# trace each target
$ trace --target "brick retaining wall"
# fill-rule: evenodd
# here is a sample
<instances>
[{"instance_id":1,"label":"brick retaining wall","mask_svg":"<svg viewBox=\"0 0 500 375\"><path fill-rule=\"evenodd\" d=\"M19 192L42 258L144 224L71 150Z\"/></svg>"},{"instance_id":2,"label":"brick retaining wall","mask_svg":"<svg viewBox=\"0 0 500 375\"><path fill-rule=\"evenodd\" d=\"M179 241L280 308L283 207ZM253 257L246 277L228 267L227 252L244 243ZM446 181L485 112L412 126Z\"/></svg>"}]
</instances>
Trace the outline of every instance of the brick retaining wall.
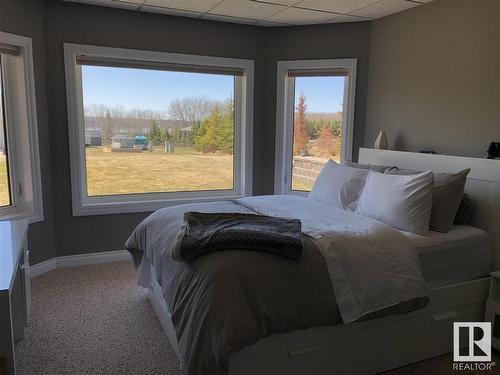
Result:
<instances>
[{"instance_id":1,"label":"brick retaining wall","mask_svg":"<svg viewBox=\"0 0 500 375\"><path fill-rule=\"evenodd\" d=\"M292 176L293 180L299 182L307 184L313 184L322 169L328 160L321 158L305 156L306 157L298 156L293 156L293 174Z\"/></svg>"}]
</instances>

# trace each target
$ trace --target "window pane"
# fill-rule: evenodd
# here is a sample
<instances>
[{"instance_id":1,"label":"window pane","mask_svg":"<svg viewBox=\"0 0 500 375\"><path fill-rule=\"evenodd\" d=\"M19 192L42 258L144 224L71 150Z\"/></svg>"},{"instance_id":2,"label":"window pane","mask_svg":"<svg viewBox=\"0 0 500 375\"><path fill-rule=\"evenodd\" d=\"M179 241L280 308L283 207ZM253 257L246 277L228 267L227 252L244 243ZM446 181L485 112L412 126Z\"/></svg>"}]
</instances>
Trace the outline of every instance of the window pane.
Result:
<instances>
[{"instance_id":1,"label":"window pane","mask_svg":"<svg viewBox=\"0 0 500 375\"><path fill-rule=\"evenodd\" d=\"M330 76L314 77L295 77L295 87L294 112L292 177L291 186L292 190L310 191L317 176L328 159L339 161L341 153L342 111L342 103L344 95L344 83L345 77Z\"/></svg>"},{"instance_id":2,"label":"window pane","mask_svg":"<svg viewBox=\"0 0 500 375\"><path fill-rule=\"evenodd\" d=\"M6 128L4 104L4 94L3 77L1 65L1 55L0 57L0 207L8 206L11 205L11 199L9 177L8 159L7 150Z\"/></svg>"},{"instance_id":3,"label":"window pane","mask_svg":"<svg viewBox=\"0 0 500 375\"><path fill-rule=\"evenodd\" d=\"M234 183L233 162L235 77L226 75L162 71L144 69L91 66L83 65L82 73L84 109L87 192L88 196L165 192L178 192L233 189Z\"/></svg>"}]
</instances>

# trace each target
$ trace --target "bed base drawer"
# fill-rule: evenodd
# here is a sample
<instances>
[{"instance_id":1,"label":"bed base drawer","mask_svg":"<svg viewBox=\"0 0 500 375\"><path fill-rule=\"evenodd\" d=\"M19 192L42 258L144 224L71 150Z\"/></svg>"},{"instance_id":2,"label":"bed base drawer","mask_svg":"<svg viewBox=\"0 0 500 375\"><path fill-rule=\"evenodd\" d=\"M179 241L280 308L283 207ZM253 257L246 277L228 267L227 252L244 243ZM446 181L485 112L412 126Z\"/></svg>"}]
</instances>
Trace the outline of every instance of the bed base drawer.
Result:
<instances>
[{"instance_id":1,"label":"bed base drawer","mask_svg":"<svg viewBox=\"0 0 500 375\"><path fill-rule=\"evenodd\" d=\"M485 302L429 314L381 326L380 333L379 358L378 372L402 366L406 364L419 361L452 351L453 347L453 322L466 321L483 321L484 316Z\"/></svg>"},{"instance_id":2,"label":"bed base drawer","mask_svg":"<svg viewBox=\"0 0 500 375\"><path fill-rule=\"evenodd\" d=\"M405 365L450 352L453 344L453 321L482 321L484 316L485 301L477 303L415 316L408 314L405 318L373 326L367 326L363 323L311 329L284 334L273 335L232 355L230 365L230 375L267 375L276 374L299 375L310 373L321 375L342 374L373 374Z\"/></svg>"},{"instance_id":3,"label":"bed base drawer","mask_svg":"<svg viewBox=\"0 0 500 375\"><path fill-rule=\"evenodd\" d=\"M274 335L268 339L260 340L258 346L262 345L261 350L254 350L257 346L246 348L231 356L230 369L230 375L277 375L308 374L323 375L340 374L344 375L371 374L376 373L377 361L377 352L376 348L378 343L378 330L373 328L359 330L354 327L343 326L338 328L334 327L299 331L295 331L292 338L290 334ZM366 351L362 348L372 348Z\"/></svg>"}]
</instances>

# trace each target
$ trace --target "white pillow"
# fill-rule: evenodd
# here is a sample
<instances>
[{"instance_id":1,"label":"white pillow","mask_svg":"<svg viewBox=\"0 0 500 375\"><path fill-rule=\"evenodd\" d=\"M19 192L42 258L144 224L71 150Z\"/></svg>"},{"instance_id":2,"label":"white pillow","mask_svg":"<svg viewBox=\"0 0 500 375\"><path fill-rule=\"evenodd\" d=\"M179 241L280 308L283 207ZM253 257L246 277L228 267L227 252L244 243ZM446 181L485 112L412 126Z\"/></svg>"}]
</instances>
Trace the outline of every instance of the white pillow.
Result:
<instances>
[{"instance_id":1,"label":"white pillow","mask_svg":"<svg viewBox=\"0 0 500 375\"><path fill-rule=\"evenodd\" d=\"M366 177L369 171L364 169L360 169L337 164L335 161L329 160L318 176L308 198L340 208L353 211L356 209L356 205L364 185Z\"/></svg>"},{"instance_id":2,"label":"white pillow","mask_svg":"<svg viewBox=\"0 0 500 375\"><path fill-rule=\"evenodd\" d=\"M409 176L405 175L389 175L371 171L366 179L366 183L358 203L357 212L369 217L380 221L399 229L419 234L426 233L429 229L432 204L433 175L431 171Z\"/></svg>"}]
</instances>

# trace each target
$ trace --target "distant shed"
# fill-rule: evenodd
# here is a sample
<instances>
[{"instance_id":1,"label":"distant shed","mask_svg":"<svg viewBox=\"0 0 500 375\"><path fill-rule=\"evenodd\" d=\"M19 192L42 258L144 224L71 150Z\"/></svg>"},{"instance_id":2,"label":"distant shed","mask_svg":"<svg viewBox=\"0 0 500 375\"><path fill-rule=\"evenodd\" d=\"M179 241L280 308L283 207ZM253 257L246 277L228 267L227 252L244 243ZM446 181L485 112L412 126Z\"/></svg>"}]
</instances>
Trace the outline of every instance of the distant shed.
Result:
<instances>
[{"instance_id":1,"label":"distant shed","mask_svg":"<svg viewBox=\"0 0 500 375\"><path fill-rule=\"evenodd\" d=\"M134 144L134 137L127 135L119 134L111 137L112 145L112 149L124 149L133 148Z\"/></svg>"},{"instance_id":2,"label":"distant shed","mask_svg":"<svg viewBox=\"0 0 500 375\"><path fill-rule=\"evenodd\" d=\"M143 135L139 135L134 137L134 146L143 146L147 144L147 138Z\"/></svg>"},{"instance_id":3,"label":"distant shed","mask_svg":"<svg viewBox=\"0 0 500 375\"><path fill-rule=\"evenodd\" d=\"M85 146L89 147L90 146L102 146L102 139L101 130L99 129L86 129L85 132Z\"/></svg>"}]
</instances>

